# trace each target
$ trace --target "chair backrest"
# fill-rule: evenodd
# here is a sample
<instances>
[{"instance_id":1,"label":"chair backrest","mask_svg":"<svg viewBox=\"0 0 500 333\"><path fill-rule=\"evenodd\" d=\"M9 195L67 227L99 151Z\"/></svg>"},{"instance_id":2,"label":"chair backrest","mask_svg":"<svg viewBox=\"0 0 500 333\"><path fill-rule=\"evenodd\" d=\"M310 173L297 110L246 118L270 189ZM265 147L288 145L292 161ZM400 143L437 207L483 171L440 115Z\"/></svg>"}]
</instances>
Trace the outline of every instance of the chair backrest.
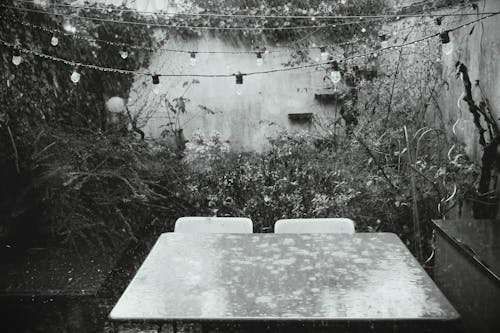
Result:
<instances>
[{"instance_id":1,"label":"chair backrest","mask_svg":"<svg viewBox=\"0 0 500 333\"><path fill-rule=\"evenodd\" d=\"M285 219L279 220L274 224L274 233L344 233L351 234L355 233L354 222L353 220L346 218L306 218L302 219Z\"/></svg>"},{"instance_id":2,"label":"chair backrest","mask_svg":"<svg viewBox=\"0 0 500 333\"><path fill-rule=\"evenodd\" d=\"M253 223L249 218L235 217L181 217L175 222L174 232L191 233L253 233Z\"/></svg>"}]
</instances>

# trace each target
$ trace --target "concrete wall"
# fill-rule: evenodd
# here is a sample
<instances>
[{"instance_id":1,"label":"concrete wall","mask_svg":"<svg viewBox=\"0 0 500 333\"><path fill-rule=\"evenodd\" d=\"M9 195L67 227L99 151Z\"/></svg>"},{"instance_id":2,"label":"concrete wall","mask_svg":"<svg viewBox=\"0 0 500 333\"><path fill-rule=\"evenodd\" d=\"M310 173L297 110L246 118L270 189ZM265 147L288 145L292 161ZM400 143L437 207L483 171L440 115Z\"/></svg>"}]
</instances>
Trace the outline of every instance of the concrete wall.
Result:
<instances>
[{"instance_id":1,"label":"concrete wall","mask_svg":"<svg viewBox=\"0 0 500 333\"><path fill-rule=\"evenodd\" d=\"M455 78L455 62L460 61L468 67L470 78L473 84L472 93L477 105L481 99L481 88L488 99L496 121L500 116L500 16L494 16L474 25L474 31L470 34L472 26L460 29L450 34L450 38L454 45L454 51L451 56L443 57L443 77L449 84L442 90L440 98L440 106L444 112L445 120L450 129L459 120L455 127L458 139L466 145L466 152L479 162L482 154L482 149L478 142L478 133L473 123L472 115L469 111L467 104L459 99L464 91L462 80ZM477 2L480 11L491 12L500 11L500 0L486 0ZM473 16L457 20L455 24L459 25L471 21L477 17ZM480 87L474 85L475 80L479 80ZM459 101L460 107L456 106Z\"/></svg>"},{"instance_id":2,"label":"concrete wall","mask_svg":"<svg viewBox=\"0 0 500 333\"><path fill-rule=\"evenodd\" d=\"M225 140L229 140L233 149L246 151L250 150L259 151L264 150L268 143L267 137L275 135L280 129L300 130L310 128L309 124L299 124L289 121L288 113L313 113L323 118L334 116L337 110L336 103L326 105L318 102L314 97L315 93L331 87L329 81L322 81L326 71L309 67L308 69L258 75L244 76L244 83L239 87L235 83L235 77L219 78L195 78L200 82L187 89L183 83L192 81L193 78L161 77L161 92L171 99L181 96L191 99L187 105L188 113L181 115L179 121L188 140L194 131L200 131L207 136L216 131L220 132ZM229 74L239 71L245 73L283 68L282 64L290 59L289 52L264 54L264 64L258 68L255 54L196 54L197 63L193 68L190 64L189 54L162 52L153 55L149 71L164 73ZM160 97L152 92L151 77L139 77L135 83L129 101L129 108L134 115L142 108L153 111L152 116L144 128L146 135L152 137L159 137L163 126L170 121ZM164 47L188 50L244 51L252 49L242 41L236 43L223 40L213 36L204 36L193 39L170 39ZM197 105L202 105L216 112L216 114L210 114L200 109ZM237 95L237 87L242 89L241 95ZM319 50L313 56L319 58Z\"/></svg>"}]
</instances>

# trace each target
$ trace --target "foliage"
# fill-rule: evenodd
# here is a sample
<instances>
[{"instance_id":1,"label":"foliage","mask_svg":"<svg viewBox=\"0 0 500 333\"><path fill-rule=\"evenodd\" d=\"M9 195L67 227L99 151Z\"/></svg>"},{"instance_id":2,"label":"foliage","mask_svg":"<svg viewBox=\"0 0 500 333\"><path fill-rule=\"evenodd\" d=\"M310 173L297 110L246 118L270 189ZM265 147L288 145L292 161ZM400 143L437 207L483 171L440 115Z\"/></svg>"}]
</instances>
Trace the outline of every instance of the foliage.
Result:
<instances>
[{"instance_id":1,"label":"foliage","mask_svg":"<svg viewBox=\"0 0 500 333\"><path fill-rule=\"evenodd\" d=\"M36 222L43 230L45 237L62 243L83 241L100 244L112 242L117 239L127 238L136 240L145 229L164 225L169 220L168 216L177 214L186 209L186 205L172 190L182 172L174 154L168 148L160 146L154 142L147 142L130 137L115 135L105 135L83 130L51 129L47 127L47 131L41 132L34 148L37 167L37 175L34 189L43 213Z\"/></svg>"},{"instance_id":2,"label":"foliage","mask_svg":"<svg viewBox=\"0 0 500 333\"><path fill-rule=\"evenodd\" d=\"M50 133L55 129L65 128L66 133L76 135L82 131L91 131L95 137L106 131L107 127L104 103L106 98L117 95L126 97L132 83L133 77L115 73L81 69L82 80L76 85L71 82L70 75L74 69L63 63L48 61L30 54L22 53L23 61L18 67L12 63L12 49L2 46L0 50L2 61L0 65L2 82L0 89L2 104L0 112L0 179L3 185L0 190L0 236L7 235L11 229L22 229L23 221L38 221L41 209L36 205L41 199L34 190L34 184L39 183L39 157L35 149L44 133ZM50 28L60 29L62 19L58 16L54 17L27 12L21 12L1 7L0 12L2 19L0 26L0 39L10 43L19 42L21 47L42 52L57 57L83 63L91 63L101 66L134 70L147 64L149 60L149 53L131 55L127 60L123 60L115 49L111 50L106 43L92 43L85 40L59 36L59 45L54 47L50 45L51 35L42 30L30 29L18 22L25 21ZM126 41L135 40L145 46L152 46L152 38L139 29L119 28L109 22L104 22L85 25L76 23L79 35L118 41Z\"/></svg>"},{"instance_id":3,"label":"foliage","mask_svg":"<svg viewBox=\"0 0 500 333\"><path fill-rule=\"evenodd\" d=\"M284 132L271 141L271 150L266 153L232 153L218 135L194 140L187 152L186 160L191 171L187 177L185 199L190 201L200 214L236 215L249 217L255 222L256 232L271 231L274 222L282 218L343 216L355 219L357 231L376 231L395 232L413 247L415 239L412 224L412 200L418 200L422 221L442 216L456 197L450 197L448 193L455 183L459 193L469 193L477 175L477 168L462 155L459 162L438 156L438 150L431 154L420 154L414 165L410 165L405 152L400 153L389 151L385 161L375 162L364 146L354 139L342 139L338 137L320 137L305 133L293 134ZM409 182L410 174L415 168L419 178L417 193L418 197L413 197ZM436 148L422 137L419 148L423 151L429 152ZM384 177L376 163L383 163ZM382 150L388 146L378 145L376 150ZM442 210L438 212L438 204Z\"/></svg>"}]
</instances>

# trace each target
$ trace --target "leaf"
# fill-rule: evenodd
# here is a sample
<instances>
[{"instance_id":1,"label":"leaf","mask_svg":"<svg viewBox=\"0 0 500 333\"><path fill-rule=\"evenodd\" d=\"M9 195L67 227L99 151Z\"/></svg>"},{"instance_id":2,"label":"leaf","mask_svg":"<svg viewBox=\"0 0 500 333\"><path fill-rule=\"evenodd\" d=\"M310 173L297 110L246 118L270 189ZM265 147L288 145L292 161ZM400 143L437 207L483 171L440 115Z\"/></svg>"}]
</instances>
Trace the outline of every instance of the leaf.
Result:
<instances>
[{"instance_id":1,"label":"leaf","mask_svg":"<svg viewBox=\"0 0 500 333\"><path fill-rule=\"evenodd\" d=\"M469 33L469 35L473 35L472 34L475 28L475 26L473 26Z\"/></svg>"},{"instance_id":2,"label":"leaf","mask_svg":"<svg viewBox=\"0 0 500 333\"><path fill-rule=\"evenodd\" d=\"M183 87L186 87L189 83L190 82L186 81L183 83Z\"/></svg>"}]
</instances>

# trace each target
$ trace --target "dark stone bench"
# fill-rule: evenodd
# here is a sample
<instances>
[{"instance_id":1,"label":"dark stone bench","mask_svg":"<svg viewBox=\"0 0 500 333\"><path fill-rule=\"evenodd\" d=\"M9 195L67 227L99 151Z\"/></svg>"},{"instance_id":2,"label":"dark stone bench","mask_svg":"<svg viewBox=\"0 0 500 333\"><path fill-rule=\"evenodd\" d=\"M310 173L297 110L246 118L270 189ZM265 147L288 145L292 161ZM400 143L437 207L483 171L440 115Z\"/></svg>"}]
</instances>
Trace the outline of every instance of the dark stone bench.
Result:
<instances>
[{"instance_id":1,"label":"dark stone bench","mask_svg":"<svg viewBox=\"0 0 500 333\"><path fill-rule=\"evenodd\" d=\"M2 332L96 332L102 325L116 297L126 285L127 274L124 268L125 252L130 251L130 245L121 241L122 245L106 248L86 246L78 249L74 247L34 248L17 248L8 244L1 244L0 255L0 305L3 319ZM122 275L121 279L115 278Z\"/></svg>"},{"instance_id":2,"label":"dark stone bench","mask_svg":"<svg viewBox=\"0 0 500 333\"><path fill-rule=\"evenodd\" d=\"M500 332L500 220L486 220L465 219L461 220L439 220L433 221L433 226L436 231L436 248L434 266L434 278L436 283L461 315L466 332L476 332L487 333Z\"/></svg>"}]
</instances>

